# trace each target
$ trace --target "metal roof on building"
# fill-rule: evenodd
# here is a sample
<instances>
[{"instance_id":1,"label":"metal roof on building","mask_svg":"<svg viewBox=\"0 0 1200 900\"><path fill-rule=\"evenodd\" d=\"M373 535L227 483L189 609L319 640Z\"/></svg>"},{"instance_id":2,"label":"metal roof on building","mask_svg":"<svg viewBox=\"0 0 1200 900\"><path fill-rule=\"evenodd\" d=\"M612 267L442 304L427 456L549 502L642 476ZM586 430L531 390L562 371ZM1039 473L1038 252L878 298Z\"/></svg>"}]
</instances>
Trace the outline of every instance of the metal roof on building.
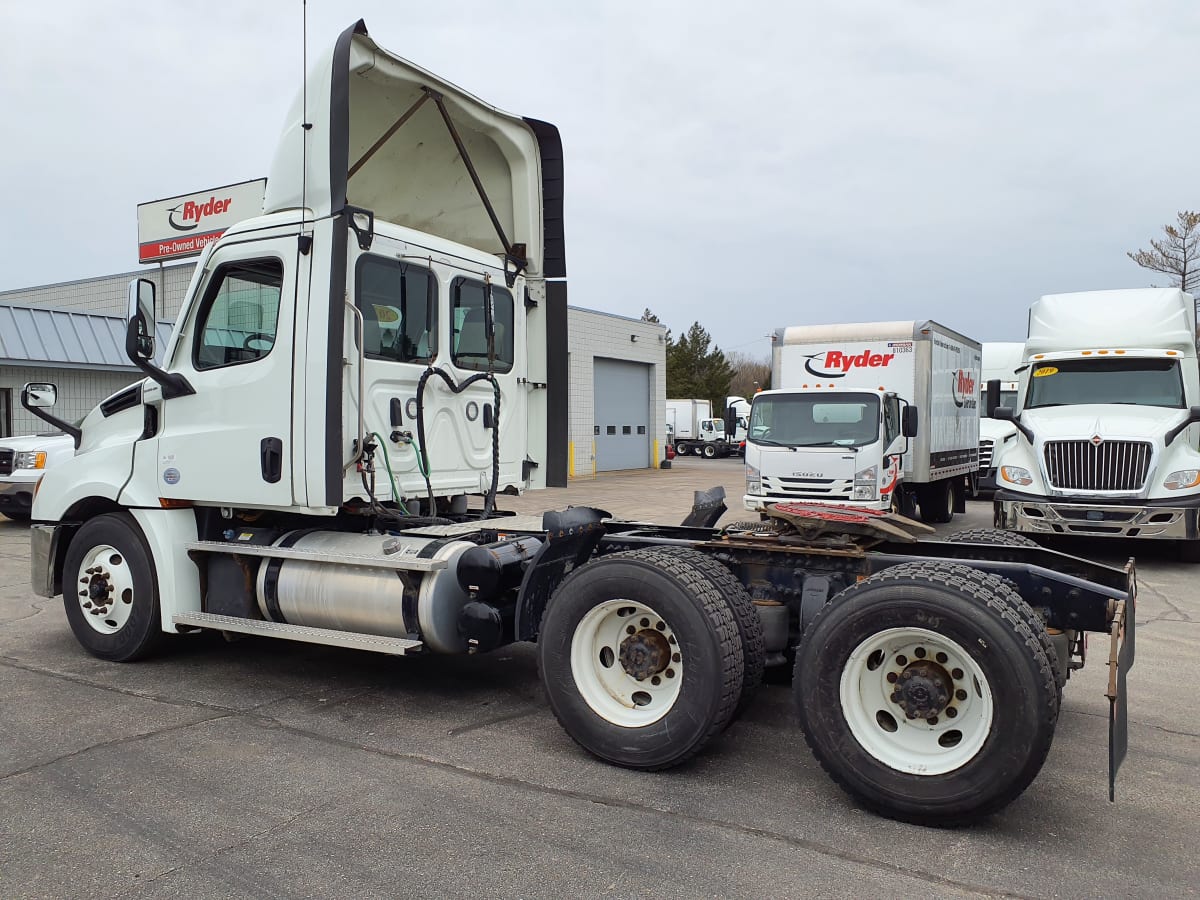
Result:
<instances>
[{"instance_id":1,"label":"metal roof on building","mask_svg":"<svg viewBox=\"0 0 1200 900\"><path fill-rule=\"evenodd\" d=\"M137 371L124 352L126 322L118 317L12 305L0 305L0 365L28 365L45 367L102 370ZM172 324L160 322L156 324L155 363L161 365L162 353L170 337Z\"/></svg>"}]
</instances>

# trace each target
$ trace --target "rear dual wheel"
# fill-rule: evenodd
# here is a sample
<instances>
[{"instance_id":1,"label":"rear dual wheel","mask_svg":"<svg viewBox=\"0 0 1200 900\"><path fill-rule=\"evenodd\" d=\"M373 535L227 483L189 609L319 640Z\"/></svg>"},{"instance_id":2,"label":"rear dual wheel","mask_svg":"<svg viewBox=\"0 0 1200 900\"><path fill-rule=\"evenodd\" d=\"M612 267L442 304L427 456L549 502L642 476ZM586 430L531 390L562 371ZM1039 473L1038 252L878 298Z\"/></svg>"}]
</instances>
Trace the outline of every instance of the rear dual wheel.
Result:
<instances>
[{"instance_id":1,"label":"rear dual wheel","mask_svg":"<svg viewBox=\"0 0 1200 900\"><path fill-rule=\"evenodd\" d=\"M890 567L841 592L820 613L806 631L798 654L794 690L801 724L810 749L833 779L860 802L882 815L919 824L941 826L961 824L995 812L1017 797L1037 775L1049 750L1058 713L1058 685L1044 646L1017 605L1024 603L1013 593L1000 590L978 571L959 564L916 562Z\"/></svg>"},{"instance_id":2,"label":"rear dual wheel","mask_svg":"<svg viewBox=\"0 0 1200 900\"><path fill-rule=\"evenodd\" d=\"M543 619L538 642L541 674L552 710L569 735L586 750L607 762L630 768L656 770L680 764L695 755L733 719L742 697L745 663L738 621L717 585L693 560L659 548L608 555L582 566L563 581L552 598Z\"/></svg>"}]
</instances>

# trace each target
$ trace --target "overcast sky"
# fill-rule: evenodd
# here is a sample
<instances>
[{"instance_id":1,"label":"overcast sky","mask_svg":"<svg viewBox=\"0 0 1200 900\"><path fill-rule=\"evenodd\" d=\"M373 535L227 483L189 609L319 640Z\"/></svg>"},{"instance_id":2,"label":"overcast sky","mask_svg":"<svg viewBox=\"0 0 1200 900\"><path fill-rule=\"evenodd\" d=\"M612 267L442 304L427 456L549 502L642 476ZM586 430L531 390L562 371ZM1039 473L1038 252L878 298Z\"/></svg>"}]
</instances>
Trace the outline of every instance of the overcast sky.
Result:
<instances>
[{"instance_id":1,"label":"overcast sky","mask_svg":"<svg viewBox=\"0 0 1200 900\"><path fill-rule=\"evenodd\" d=\"M314 59L358 16L379 43L508 111L556 123L566 150L567 254L571 303L637 317L648 306L678 333L698 318L721 347L766 356L770 330L790 325L930 317L980 340L1021 340L1028 304L1041 293L1165 284L1129 261L1124 252L1144 247L1180 209L1199 207L1195 59L1200 42L1200 3L1179 2L895 2L564 2L439 0L434 4L308 0L309 59ZM199 3L7 1L0 12L0 104L5 126L0 148L0 291L136 269L136 204L266 175L280 126L302 74L301 0Z\"/></svg>"}]
</instances>

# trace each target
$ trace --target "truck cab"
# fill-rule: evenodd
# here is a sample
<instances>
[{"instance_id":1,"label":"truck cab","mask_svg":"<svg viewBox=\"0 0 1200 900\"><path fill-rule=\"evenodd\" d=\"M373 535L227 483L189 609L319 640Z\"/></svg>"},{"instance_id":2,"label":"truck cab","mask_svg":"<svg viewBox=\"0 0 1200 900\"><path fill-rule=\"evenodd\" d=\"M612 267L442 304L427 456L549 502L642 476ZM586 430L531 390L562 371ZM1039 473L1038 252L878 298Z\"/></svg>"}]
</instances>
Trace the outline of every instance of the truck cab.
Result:
<instances>
[{"instance_id":1,"label":"truck cab","mask_svg":"<svg viewBox=\"0 0 1200 900\"><path fill-rule=\"evenodd\" d=\"M977 494L993 493L996 488L997 459L1008 443L1016 439L1017 430L1011 421L995 419L988 415L987 392L994 381L1000 407L1015 407L1018 387L1017 370L1022 366L1024 346L1021 342L985 342L982 346L981 390L979 408L982 414L979 425L979 468L977 478Z\"/></svg>"}]
</instances>

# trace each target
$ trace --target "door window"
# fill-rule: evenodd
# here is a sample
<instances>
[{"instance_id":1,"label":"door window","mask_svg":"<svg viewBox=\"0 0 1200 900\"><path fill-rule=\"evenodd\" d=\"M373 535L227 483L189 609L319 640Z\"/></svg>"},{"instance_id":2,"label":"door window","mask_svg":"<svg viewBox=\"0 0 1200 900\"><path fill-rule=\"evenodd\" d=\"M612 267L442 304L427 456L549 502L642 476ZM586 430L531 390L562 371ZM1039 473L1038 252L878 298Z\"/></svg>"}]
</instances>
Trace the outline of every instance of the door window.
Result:
<instances>
[{"instance_id":1,"label":"door window","mask_svg":"<svg viewBox=\"0 0 1200 900\"><path fill-rule=\"evenodd\" d=\"M379 256L363 256L358 265L358 285L356 302L363 317L364 350L367 358L410 363L430 363L437 355L437 283L429 269L404 262Z\"/></svg>"},{"instance_id":2,"label":"door window","mask_svg":"<svg viewBox=\"0 0 1200 900\"><path fill-rule=\"evenodd\" d=\"M488 286L483 282L459 277L452 282L452 360L458 368L485 372L489 367L489 350L486 329L486 309ZM514 359L514 308L512 295L507 289L491 284L490 289L495 334L493 371L503 374L512 370Z\"/></svg>"},{"instance_id":3,"label":"door window","mask_svg":"<svg viewBox=\"0 0 1200 900\"><path fill-rule=\"evenodd\" d=\"M231 262L218 267L210 281L199 316L194 362L197 371L256 361L269 354L275 343L283 277L283 265L277 258Z\"/></svg>"}]
</instances>

